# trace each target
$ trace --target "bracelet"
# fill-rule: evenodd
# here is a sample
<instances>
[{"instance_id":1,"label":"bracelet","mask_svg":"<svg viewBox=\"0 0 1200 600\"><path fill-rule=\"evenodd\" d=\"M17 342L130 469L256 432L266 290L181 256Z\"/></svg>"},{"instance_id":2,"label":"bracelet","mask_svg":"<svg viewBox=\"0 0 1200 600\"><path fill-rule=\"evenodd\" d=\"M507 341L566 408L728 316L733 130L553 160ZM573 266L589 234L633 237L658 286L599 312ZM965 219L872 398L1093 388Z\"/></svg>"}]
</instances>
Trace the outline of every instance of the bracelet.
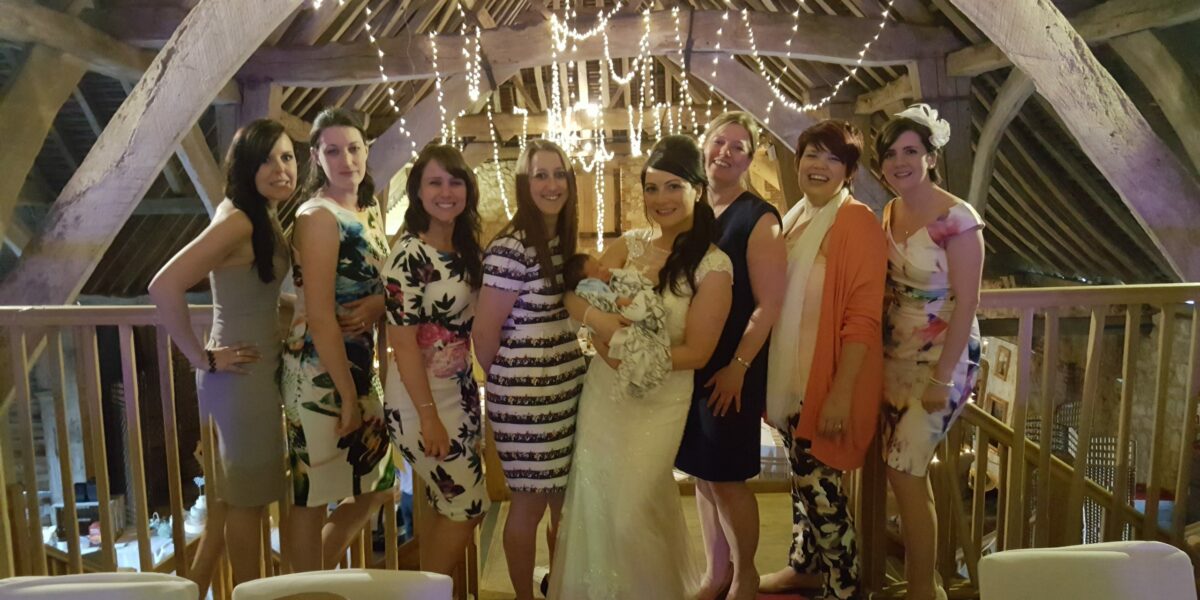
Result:
<instances>
[{"instance_id":1,"label":"bracelet","mask_svg":"<svg viewBox=\"0 0 1200 600\"><path fill-rule=\"evenodd\" d=\"M751 363L739 356L735 355L734 358L737 364L741 365L743 367L748 371L751 367Z\"/></svg>"},{"instance_id":2,"label":"bracelet","mask_svg":"<svg viewBox=\"0 0 1200 600\"><path fill-rule=\"evenodd\" d=\"M949 388L953 388L954 384L951 382L944 382L931 375L930 375L928 379L929 382L942 387Z\"/></svg>"},{"instance_id":3,"label":"bracelet","mask_svg":"<svg viewBox=\"0 0 1200 600\"><path fill-rule=\"evenodd\" d=\"M594 307L590 305L585 309L585 310L582 321L582 325L586 327L588 326L587 321L587 317L589 313Z\"/></svg>"},{"instance_id":4,"label":"bracelet","mask_svg":"<svg viewBox=\"0 0 1200 600\"><path fill-rule=\"evenodd\" d=\"M205 350L207 356L208 364L208 373L216 373L217 371L215 356L212 350Z\"/></svg>"},{"instance_id":5,"label":"bracelet","mask_svg":"<svg viewBox=\"0 0 1200 600\"><path fill-rule=\"evenodd\" d=\"M423 408L434 406L435 406L435 402L427 402L429 403L425 403L416 405L416 408L419 410Z\"/></svg>"}]
</instances>

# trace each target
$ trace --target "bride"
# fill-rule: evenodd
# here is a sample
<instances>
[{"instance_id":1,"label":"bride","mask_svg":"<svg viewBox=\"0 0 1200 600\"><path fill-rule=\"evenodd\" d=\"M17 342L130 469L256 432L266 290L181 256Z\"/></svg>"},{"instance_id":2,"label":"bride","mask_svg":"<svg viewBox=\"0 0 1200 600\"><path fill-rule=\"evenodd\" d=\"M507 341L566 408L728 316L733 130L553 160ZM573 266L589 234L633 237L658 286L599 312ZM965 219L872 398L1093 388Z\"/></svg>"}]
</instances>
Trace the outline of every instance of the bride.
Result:
<instances>
[{"instance_id":1,"label":"bride","mask_svg":"<svg viewBox=\"0 0 1200 600\"><path fill-rule=\"evenodd\" d=\"M637 268L653 281L667 308L673 370L661 385L638 400L624 395L625 386L618 385L615 368L619 363L608 356L607 340L623 324L617 315L599 312L571 293L565 302L573 317L593 328L597 355L590 365L579 406L575 450L563 516L553 560L548 598L565 600L654 598L668 600L690 598L697 590L701 573L690 549L678 491L672 470L692 396L693 371L706 363L715 348L731 303L732 268L730 259L715 246L719 227L706 199L705 174L700 148L687 136L667 136L654 145L641 176L647 214L661 232L634 230L612 244L600 260L607 267Z\"/></svg>"}]
</instances>

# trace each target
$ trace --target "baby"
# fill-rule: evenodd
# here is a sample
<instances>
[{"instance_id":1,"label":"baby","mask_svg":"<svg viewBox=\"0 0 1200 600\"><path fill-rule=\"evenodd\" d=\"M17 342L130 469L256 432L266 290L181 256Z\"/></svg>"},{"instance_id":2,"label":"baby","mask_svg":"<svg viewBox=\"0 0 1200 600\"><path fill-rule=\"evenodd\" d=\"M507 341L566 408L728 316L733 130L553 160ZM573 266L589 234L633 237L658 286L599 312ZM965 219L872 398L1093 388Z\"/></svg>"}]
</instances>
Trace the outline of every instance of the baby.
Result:
<instances>
[{"instance_id":1,"label":"baby","mask_svg":"<svg viewBox=\"0 0 1200 600\"><path fill-rule=\"evenodd\" d=\"M588 254L580 253L568 258L563 267L564 284L592 306L602 311L618 313L633 323L617 331L609 342L609 357L621 360L617 375L632 396L639 398L659 385L670 370L670 340L666 328L666 312L661 296L654 291L652 282L638 271L629 269L609 269Z\"/></svg>"}]
</instances>

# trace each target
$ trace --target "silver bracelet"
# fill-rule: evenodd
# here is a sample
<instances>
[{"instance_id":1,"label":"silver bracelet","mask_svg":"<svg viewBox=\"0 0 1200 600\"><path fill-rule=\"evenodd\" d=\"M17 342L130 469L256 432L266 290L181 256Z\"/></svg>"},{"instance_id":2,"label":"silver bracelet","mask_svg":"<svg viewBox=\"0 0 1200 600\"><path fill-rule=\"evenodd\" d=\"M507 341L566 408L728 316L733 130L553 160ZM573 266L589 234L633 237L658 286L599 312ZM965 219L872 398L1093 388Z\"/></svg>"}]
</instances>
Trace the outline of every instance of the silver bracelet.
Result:
<instances>
[{"instance_id":1,"label":"silver bracelet","mask_svg":"<svg viewBox=\"0 0 1200 600\"><path fill-rule=\"evenodd\" d=\"M953 382L944 382L938 379L931 374L928 378L929 382L936 385L947 388L953 388L954 386Z\"/></svg>"}]
</instances>

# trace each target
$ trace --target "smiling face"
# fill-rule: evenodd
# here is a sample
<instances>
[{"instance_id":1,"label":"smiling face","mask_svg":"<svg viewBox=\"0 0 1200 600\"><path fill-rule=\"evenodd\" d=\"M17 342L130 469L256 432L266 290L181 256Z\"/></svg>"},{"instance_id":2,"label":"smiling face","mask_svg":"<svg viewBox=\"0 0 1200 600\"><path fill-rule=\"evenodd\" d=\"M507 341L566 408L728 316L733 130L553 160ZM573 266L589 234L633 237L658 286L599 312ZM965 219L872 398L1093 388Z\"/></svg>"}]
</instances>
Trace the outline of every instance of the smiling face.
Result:
<instances>
[{"instance_id":1,"label":"smiling face","mask_svg":"<svg viewBox=\"0 0 1200 600\"><path fill-rule=\"evenodd\" d=\"M297 168L293 145L288 135L281 135L276 141L267 157L258 168L255 175L255 185L257 190L271 205L275 205L290 198L295 191L297 182Z\"/></svg>"},{"instance_id":2,"label":"smiling face","mask_svg":"<svg viewBox=\"0 0 1200 600\"><path fill-rule=\"evenodd\" d=\"M643 189L647 217L665 230L674 229L691 220L701 189L689 183L681 177L670 172L651 168L645 170Z\"/></svg>"},{"instance_id":3,"label":"smiling face","mask_svg":"<svg viewBox=\"0 0 1200 600\"><path fill-rule=\"evenodd\" d=\"M847 171L846 166L841 159L823 147L815 144L808 144L797 161L798 183L801 190L810 202L819 205L832 198L846 185Z\"/></svg>"},{"instance_id":4,"label":"smiling face","mask_svg":"<svg viewBox=\"0 0 1200 600\"><path fill-rule=\"evenodd\" d=\"M901 195L908 190L931 184L930 172L936 165L936 155L930 153L923 143L918 133L910 130L901 134L892 145L885 150L881 158L880 167L886 181L891 188Z\"/></svg>"},{"instance_id":5,"label":"smiling face","mask_svg":"<svg viewBox=\"0 0 1200 600\"><path fill-rule=\"evenodd\" d=\"M751 149L752 145L749 132L738 123L730 123L721 127L707 137L704 147L705 170L709 181L716 185L736 183L746 171L753 158Z\"/></svg>"},{"instance_id":6,"label":"smiling face","mask_svg":"<svg viewBox=\"0 0 1200 600\"><path fill-rule=\"evenodd\" d=\"M359 130L353 127L341 126L326 127L320 134L317 151L315 155L318 164L327 178L329 187L344 192L356 192L359 185L365 177L368 152L367 146Z\"/></svg>"},{"instance_id":7,"label":"smiling face","mask_svg":"<svg viewBox=\"0 0 1200 600\"><path fill-rule=\"evenodd\" d=\"M419 193L422 206L433 221L452 226L456 218L465 210L467 201L467 184L463 179L449 172L436 160L431 160L426 165L421 175Z\"/></svg>"},{"instance_id":8,"label":"smiling face","mask_svg":"<svg viewBox=\"0 0 1200 600\"><path fill-rule=\"evenodd\" d=\"M568 173L558 153L547 150L541 150L533 153L530 159L528 177L531 197L534 203L542 214L550 218L561 213L568 199Z\"/></svg>"}]
</instances>

